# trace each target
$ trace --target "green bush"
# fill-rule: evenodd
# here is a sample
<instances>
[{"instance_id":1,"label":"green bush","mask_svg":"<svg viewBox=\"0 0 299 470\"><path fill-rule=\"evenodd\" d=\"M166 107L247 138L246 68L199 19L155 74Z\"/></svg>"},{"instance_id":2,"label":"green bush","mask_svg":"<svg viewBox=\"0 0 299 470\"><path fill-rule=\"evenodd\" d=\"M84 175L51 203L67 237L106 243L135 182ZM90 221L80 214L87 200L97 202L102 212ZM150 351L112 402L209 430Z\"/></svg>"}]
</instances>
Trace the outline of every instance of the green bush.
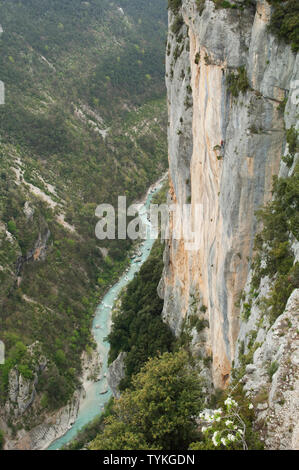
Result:
<instances>
[{"instance_id":1,"label":"green bush","mask_svg":"<svg viewBox=\"0 0 299 470\"><path fill-rule=\"evenodd\" d=\"M35 366L33 357L29 354L25 345L17 336L14 337L10 336L7 343L8 357L7 356L4 365L0 365L0 399L5 400L9 378L9 373L11 369L15 367L24 378L29 379L33 379L33 373ZM12 345L10 344L10 340L12 341ZM5 340L5 334L4 337Z\"/></svg>"},{"instance_id":2,"label":"green bush","mask_svg":"<svg viewBox=\"0 0 299 470\"><path fill-rule=\"evenodd\" d=\"M9 232L13 234L16 234L17 232L17 228L15 222L11 220L11 221L8 222L7 227Z\"/></svg>"},{"instance_id":3,"label":"green bush","mask_svg":"<svg viewBox=\"0 0 299 470\"><path fill-rule=\"evenodd\" d=\"M298 284L298 263L294 264L294 256L290 246L290 233L298 240L299 237L299 164L298 162L291 177L283 178L274 177L273 192L273 200L268 203L265 207L258 212L258 218L263 224L263 229L256 237L255 242L255 246L257 253L253 265L252 291L258 289L262 277L266 275L273 279L273 285L267 298L263 299L263 304L270 317L272 323L283 313L288 299L294 289Z\"/></svg>"},{"instance_id":4,"label":"green bush","mask_svg":"<svg viewBox=\"0 0 299 470\"><path fill-rule=\"evenodd\" d=\"M293 125L291 128L286 131L286 139L287 141L290 154L293 156L299 151L299 145L298 132Z\"/></svg>"},{"instance_id":5,"label":"green bush","mask_svg":"<svg viewBox=\"0 0 299 470\"><path fill-rule=\"evenodd\" d=\"M4 446L5 441L4 436L3 430L2 432L0 429L0 450L2 450Z\"/></svg>"},{"instance_id":6,"label":"green bush","mask_svg":"<svg viewBox=\"0 0 299 470\"><path fill-rule=\"evenodd\" d=\"M182 0L168 0L168 8L170 8L171 9L173 13L177 13L180 8L182 5Z\"/></svg>"},{"instance_id":7,"label":"green bush","mask_svg":"<svg viewBox=\"0 0 299 470\"><path fill-rule=\"evenodd\" d=\"M156 449L170 450L187 449L190 443L196 439L198 435L197 430L196 417L203 406L204 395L202 389L202 384L197 371L190 368L187 352L180 351L174 354L165 353L161 356L149 360L139 373L132 380L132 390L124 392L113 408L113 416L108 420L103 433L99 434L90 446L91 450L123 450Z\"/></svg>"},{"instance_id":8,"label":"green bush","mask_svg":"<svg viewBox=\"0 0 299 470\"><path fill-rule=\"evenodd\" d=\"M297 0L267 0L273 7L273 14L272 12L269 28L270 31L274 34L280 39L282 39L287 43L291 44L292 50L296 53L299 49L299 4Z\"/></svg>"},{"instance_id":9,"label":"green bush","mask_svg":"<svg viewBox=\"0 0 299 470\"><path fill-rule=\"evenodd\" d=\"M274 374L275 374L279 367L279 363L277 361L273 361L275 362L272 362L269 366L267 371L270 379L272 382L272 378Z\"/></svg>"},{"instance_id":10,"label":"green bush","mask_svg":"<svg viewBox=\"0 0 299 470\"><path fill-rule=\"evenodd\" d=\"M244 303L243 306L242 318L245 322L246 321L249 319L251 312L252 305L251 302L249 303Z\"/></svg>"},{"instance_id":11,"label":"green bush","mask_svg":"<svg viewBox=\"0 0 299 470\"><path fill-rule=\"evenodd\" d=\"M242 66L237 69L237 72L230 72L227 77L226 80L227 85L230 92L234 97L238 97L240 92L243 94L250 88L246 70L245 66Z\"/></svg>"},{"instance_id":12,"label":"green bush","mask_svg":"<svg viewBox=\"0 0 299 470\"><path fill-rule=\"evenodd\" d=\"M183 16L179 15L177 16L176 16L171 26L171 30L175 35L179 35L178 34L184 24Z\"/></svg>"},{"instance_id":13,"label":"green bush","mask_svg":"<svg viewBox=\"0 0 299 470\"><path fill-rule=\"evenodd\" d=\"M219 407L214 410L206 410L200 413L199 417L203 425L201 428L201 440L190 445L190 450L258 450L264 448L256 432L254 432L252 424L254 419L253 405L242 394L237 401L230 396L225 399L221 395L218 403ZM232 395L236 394L232 391Z\"/></svg>"},{"instance_id":14,"label":"green bush","mask_svg":"<svg viewBox=\"0 0 299 470\"><path fill-rule=\"evenodd\" d=\"M200 61L200 54L198 51L195 56L195 60L194 61L196 65L198 65Z\"/></svg>"},{"instance_id":15,"label":"green bush","mask_svg":"<svg viewBox=\"0 0 299 470\"><path fill-rule=\"evenodd\" d=\"M110 363L115 360L121 351L128 352L125 361L126 374L120 385L122 389L129 387L132 375L138 373L142 365L151 357L171 349L173 339L172 334L169 328L162 320L161 315L163 306L163 302L158 296L157 291L157 287L162 275L163 263L163 246L158 240L155 244L149 257L135 277L128 286L126 291L121 297L121 308L119 313L113 319L113 323L111 331L108 336L108 340L110 344L109 361Z\"/></svg>"},{"instance_id":16,"label":"green bush","mask_svg":"<svg viewBox=\"0 0 299 470\"><path fill-rule=\"evenodd\" d=\"M238 6L237 4L233 4L226 0L213 0L215 5L215 8L218 9L222 8L227 9L234 9L238 8Z\"/></svg>"}]
</instances>

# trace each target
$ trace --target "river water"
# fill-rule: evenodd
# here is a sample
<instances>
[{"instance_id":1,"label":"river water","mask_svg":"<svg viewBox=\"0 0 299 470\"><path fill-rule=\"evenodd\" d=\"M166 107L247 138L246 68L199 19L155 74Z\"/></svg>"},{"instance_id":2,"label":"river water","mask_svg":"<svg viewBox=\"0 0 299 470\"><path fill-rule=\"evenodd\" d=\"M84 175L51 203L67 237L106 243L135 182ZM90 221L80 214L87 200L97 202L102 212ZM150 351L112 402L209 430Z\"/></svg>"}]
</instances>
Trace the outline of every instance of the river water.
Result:
<instances>
[{"instance_id":1,"label":"river water","mask_svg":"<svg viewBox=\"0 0 299 470\"><path fill-rule=\"evenodd\" d=\"M77 419L70 429L63 436L52 443L47 450L58 450L71 441L76 435L81 428L90 422L104 410L104 407L111 397L112 393L108 385L106 376L108 369L108 365L109 343L103 339L110 333L112 320L111 317L112 308L121 291L134 277L148 257L155 240L154 237L148 238L142 241L139 248L140 256L131 261L129 268L122 276L119 280L106 294L96 310L96 314L93 321L92 332L94 336L102 362L101 373L101 379L97 382L92 383L86 390L86 396L81 403ZM144 203L139 215L149 232L150 224L147 218L149 208L152 198L161 188L163 184L164 178L150 188L148 192Z\"/></svg>"}]
</instances>

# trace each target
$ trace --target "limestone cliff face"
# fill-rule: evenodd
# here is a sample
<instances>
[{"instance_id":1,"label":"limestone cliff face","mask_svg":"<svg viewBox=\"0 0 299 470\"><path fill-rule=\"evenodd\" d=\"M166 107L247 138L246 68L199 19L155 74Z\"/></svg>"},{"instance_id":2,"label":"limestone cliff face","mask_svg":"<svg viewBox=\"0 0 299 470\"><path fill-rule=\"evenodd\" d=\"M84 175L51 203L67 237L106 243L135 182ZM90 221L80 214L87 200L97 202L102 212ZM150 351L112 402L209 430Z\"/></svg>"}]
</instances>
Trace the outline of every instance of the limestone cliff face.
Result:
<instances>
[{"instance_id":1,"label":"limestone cliff face","mask_svg":"<svg viewBox=\"0 0 299 470\"><path fill-rule=\"evenodd\" d=\"M126 357L127 353L125 352L121 352L118 356L116 360L109 366L108 374L107 375L107 379L109 386L112 391L114 397L118 399L120 396L119 386L121 381L125 376L125 368L124 361Z\"/></svg>"},{"instance_id":2,"label":"limestone cliff face","mask_svg":"<svg viewBox=\"0 0 299 470\"><path fill-rule=\"evenodd\" d=\"M247 323L242 325L237 349L238 353L242 343L245 347L245 354L249 353L252 334L257 335L254 344L254 352L252 362L246 366L245 373L242 379L244 391L249 395L255 404L256 416L255 424L265 443L266 448L284 450L288 449L299 450L299 444L299 339L299 289L295 289L288 300L285 311L280 315L272 326L268 330L262 310L259 306L259 298L255 299L251 314ZM268 289L267 280L263 281L259 297ZM239 354L235 354L235 361L237 366L239 361ZM257 329L257 324L262 325Z\"/></svg>"},{"instance_id":3,"label":"limestone cliff face","mask_svg":"<svg viewBox=\"0 0 299 470\"><path fill-rule=\"evenodd\" d=\"M160 290L164 300L163 316L176 334L180 333L184 319L194 311L208 321L210 325L199 335L193 337L200 353L213 357L212 367L213 379L215 387L224 387L228 382L241 324L239 309L236 305L240 293L246 284L249 272L249 261L252 256L254 235L257 229L255 211L271 197L272 177L278 174L286 144L285 130L296 124L296 101L292 96L292 86L299 78L299 60L289 47L267 32L272 7L264 0L258 1L255 6L238 9L216 9L213 1L206 0L201 14L195 0L183 0L181 9L175 14L170 11L166 66L169 112L168 134L169 142L170 190L169 203L175 203L180 207L191 202L191 220L198 239L197 248L190 250L185 241L175 239L174 228L179 222L180 215L174 214L170 221L170 237L164 256L165 268ZM229 82L231 74L249 81L247 86L235 93ZM176 26L180 14L184 23L179 30ZM199 217L195 217L196 207L202 207ZM288 100L283 111L281 103Z\"/></svg>"}]
</instances>

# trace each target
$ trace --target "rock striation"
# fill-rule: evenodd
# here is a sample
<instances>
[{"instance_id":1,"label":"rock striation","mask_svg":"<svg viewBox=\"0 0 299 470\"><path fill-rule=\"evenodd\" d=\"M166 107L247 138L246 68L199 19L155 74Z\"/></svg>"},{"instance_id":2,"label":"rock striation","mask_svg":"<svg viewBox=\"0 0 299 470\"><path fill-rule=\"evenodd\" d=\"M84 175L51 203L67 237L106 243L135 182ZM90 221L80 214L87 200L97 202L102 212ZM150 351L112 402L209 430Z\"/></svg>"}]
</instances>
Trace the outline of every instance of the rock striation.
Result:
<instances>
[{"instance_id":1,"label":"rock striation","mask_svg":"<svg viewBox=\"0 0 299 470\"><path fill-rule=\"evenodd\" d=\"M121 352L118 356L115 361L113 361L108 370L107 379L109 386L112 391L113 395L116 399L120 397L119 385L122 379L124 378L125 374L125 368L124 361L127 354L126 352Z\"/></svg>"},{"instance_id":2,"label":"rock striation","mask_svg":"<svg viewBox=\"0 0 299 470\"><path fill-rule=\"evenodd\" d=\"M297 125L298 105L294 95L294 87L299 79L299 59L289 46L277 40L268 30L272 7L264 0L243 4L244 8L216 8L214 1L198 2L194 0L184 0L178 11L169 10L169 28L166 61L166 81L168 93L169 116L168 120L170 204L175 204L181 209L172 213L169 224L170 234L164 256L164 274L158 290L164 301L163 317L175 334L179 335L184 321L194 310L194 298L197 302L196 313L208 321L202 345L206 355L212 357L212 374L215 387L225 387L229 380L242 321L237 301L248 280L253 252L254 236L257 230L256 210L271 198L272 177L287 170L280 160L286 149L285 130ZM177 238L175 229L182 224L182 212L184 204L191 204L190 218L192 230L197 235L197 244L190 249L186 240Z\"/></svg>"}]
</instances>

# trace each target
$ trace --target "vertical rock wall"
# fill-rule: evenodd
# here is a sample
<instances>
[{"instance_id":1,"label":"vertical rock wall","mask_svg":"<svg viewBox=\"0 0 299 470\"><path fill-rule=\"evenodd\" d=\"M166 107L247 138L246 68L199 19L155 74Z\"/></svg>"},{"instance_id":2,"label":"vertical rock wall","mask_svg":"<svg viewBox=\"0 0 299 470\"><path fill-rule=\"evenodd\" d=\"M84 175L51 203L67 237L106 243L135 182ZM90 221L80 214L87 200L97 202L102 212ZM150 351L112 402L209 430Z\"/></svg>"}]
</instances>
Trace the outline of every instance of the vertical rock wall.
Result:
<instances>
[{"instance_id":1,"label":"vertical rock wall","mask_svg":"<svg viewBox=\"0 0 299 470\"><path fill-rule=\"evenodd\" d=\"M196 314L209 320L209 325L197 340L205 354L213 356L213 379L215 387L224 387L229 379L230 371L240 327L239 308L235 305L247 280L256 226L255 211L271 197L272 176L279 173L280 161L286 145L284 129L296 124L296 114L290 99L292 82L299 78L298 59L289 46L279 42L268 31L271 8L265 0L257 1L256 5L243 9L215 9L214 1L206 0L201 14L195 0L184 0L178 13L169 12L169 30L166 61L166 69L169 109L168 135L169 143L170 188L169 203L175 203L180 207L191 202L192 228L199 238L196 250L189 250L185 240L175 240L174 229L180 215L174 214L170 221L170 239L166 247L164 258L165 267L160 289L164 298L164 318L176 334L180 332L184 318L194 311L194 298L196 302ZM243 72L248 81L248 89L234 96L227 83L232 73L239 77ZM198 219L194 216L197 205L203 207ZM284 113L281 104L285 98L289 98ZM178 19L182 16L184 25L178 30Z\"/></svg>"}]
</instances>

